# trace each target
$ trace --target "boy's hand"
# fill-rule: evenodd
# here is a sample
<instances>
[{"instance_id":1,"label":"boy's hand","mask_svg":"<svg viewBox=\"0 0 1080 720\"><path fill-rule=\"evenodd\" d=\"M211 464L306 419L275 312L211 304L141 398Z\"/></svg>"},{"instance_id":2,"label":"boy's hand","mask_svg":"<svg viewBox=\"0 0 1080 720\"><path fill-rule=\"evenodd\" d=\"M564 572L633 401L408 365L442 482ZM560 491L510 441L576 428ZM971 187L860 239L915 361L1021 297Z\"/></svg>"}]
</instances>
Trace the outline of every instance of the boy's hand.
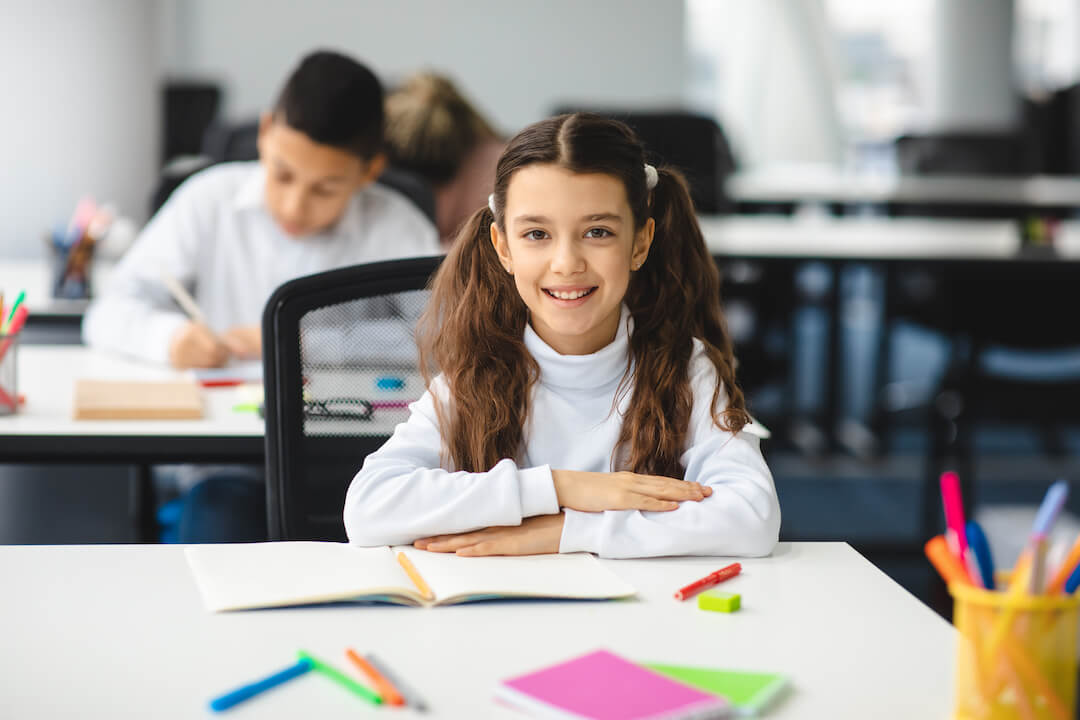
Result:
<instances>
[{"instance_id":1,"label":"boy's hand","mask_svg":"<svg viewBox=\"0 0 1080 720\"><path fill-rule=\"evenodd\" d=\"M179 328L172 337L169 348L169 359L171 364L178 369L220 367L226 364L230 356L229 349L204 325L188 322Z\"/></svg>"},{"instance_id":2,"label":"boy's hand","mask_svg":"<svg viewBox=\"0 0 1080 720\"><path fill-rule=\"evenodd\" d=\"M645 475L628 472L615 472L609 473L553 470L552 475L559 504L563 507L586 512L601 512L607 510L669 511L677 509L682 501L700 501L712 494L711 487L668 477Z\"/></svg>"},{"instance_id":3,"label":"boy's hand","mask_svg":"<svg viewBox=\"0 0 1080 720\"><path fill-rule=\"evenodd\" d=\"M536 516L525 519L517 526L497 526L455 535L446 535L416 540L413 545L418 549L436 552L452 552L462 556L519 555L558 553L565 516L561 514Z\"/></svg>"},{"instance_id":4,"label":"boy's hand","mask_svg":"<svg viewBox=\"0 0 1080 720\"><path fill-rule=\"evenodd\" d=\"M238 326L229 329L222 337L222 341L233 355L241 359L248 360L261 358L261 326Z\"/></svg>"}]
</instances>

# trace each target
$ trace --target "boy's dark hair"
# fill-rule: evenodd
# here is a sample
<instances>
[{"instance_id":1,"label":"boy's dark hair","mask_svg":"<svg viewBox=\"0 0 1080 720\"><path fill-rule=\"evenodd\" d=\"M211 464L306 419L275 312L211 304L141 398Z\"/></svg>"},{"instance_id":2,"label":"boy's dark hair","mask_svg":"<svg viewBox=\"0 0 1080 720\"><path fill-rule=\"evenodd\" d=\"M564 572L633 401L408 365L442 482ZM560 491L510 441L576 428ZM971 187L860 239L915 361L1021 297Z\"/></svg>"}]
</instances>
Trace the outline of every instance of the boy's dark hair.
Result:
<instances>
[{"instance_id":1,"label":"boy's dark hair","mask_svg":"<svg viewBox=\"0 0 1080 720\"><path fill-rule=\"evenodd\" d=\"M368 68L349 57L332 51L316 51L306 56L288 78L274 106L274 116L292 128L302 132L315 142L349 151L368 160L382 150L384 119L383 92L380 82Z\"/></svg>"}]
</instances>

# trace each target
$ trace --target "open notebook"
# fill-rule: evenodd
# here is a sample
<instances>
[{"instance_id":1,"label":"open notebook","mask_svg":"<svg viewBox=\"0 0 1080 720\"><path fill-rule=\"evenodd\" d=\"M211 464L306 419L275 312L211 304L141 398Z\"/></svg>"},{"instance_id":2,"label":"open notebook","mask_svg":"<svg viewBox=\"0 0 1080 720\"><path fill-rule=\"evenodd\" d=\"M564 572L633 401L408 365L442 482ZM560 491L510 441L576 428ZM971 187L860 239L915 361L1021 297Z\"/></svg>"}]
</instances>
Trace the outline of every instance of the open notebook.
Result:
<instances>
[{"instance_id":1,"label":"open notebook","mask_svg":"<svg viewBox=\"0 0 1080 720\"><path fill-rule=\"evenodd\" d=\"M405 547L364 548L343 543L321 542L273 542L265 543L190 546L184 551L206 607L212 612L345 601L378 601L417 606L441 605L495 598L611 599L633 596L637 591L588 554L579 554L468 558ZM427 600L398 561L397 552L404 552L435 597Z\"/></svg>"}]
</instances>

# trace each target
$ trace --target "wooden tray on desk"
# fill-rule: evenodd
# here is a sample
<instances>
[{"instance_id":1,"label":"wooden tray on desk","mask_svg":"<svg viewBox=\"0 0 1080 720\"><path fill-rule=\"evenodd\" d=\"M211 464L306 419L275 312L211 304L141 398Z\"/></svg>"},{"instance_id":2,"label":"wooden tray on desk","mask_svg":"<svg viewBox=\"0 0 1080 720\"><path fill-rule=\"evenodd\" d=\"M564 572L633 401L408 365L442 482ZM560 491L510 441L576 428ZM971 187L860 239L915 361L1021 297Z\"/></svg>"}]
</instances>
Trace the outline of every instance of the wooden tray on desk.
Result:
<instances>
[{"instance_id":1,"label":"wooden tray on desk","mask_svg":"<svg viewBox=\"0 0 1080 720\"><path fill-rule=\"evenodd\" d=\"M79 420L201 419L203 415L203 405L201 393L196 383L189 381L171 381L147 382L90 380L82 379L75 382L74 419Z\"/></svg>"}]
</instances>

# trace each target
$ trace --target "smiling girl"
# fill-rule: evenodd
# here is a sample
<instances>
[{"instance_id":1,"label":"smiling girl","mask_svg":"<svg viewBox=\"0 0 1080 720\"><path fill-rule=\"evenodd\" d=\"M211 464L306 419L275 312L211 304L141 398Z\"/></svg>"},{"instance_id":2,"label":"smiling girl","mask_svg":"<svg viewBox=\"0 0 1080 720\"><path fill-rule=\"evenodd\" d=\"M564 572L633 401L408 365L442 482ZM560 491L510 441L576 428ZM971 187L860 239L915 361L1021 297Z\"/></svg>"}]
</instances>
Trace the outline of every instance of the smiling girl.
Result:
<instances>
[{"instance_id":1,"label":"smiling girl","mask_svg":"<svg viewBox=\"0 0 1080 720\"><path fill-rule=\"evenodd\" d=\"M721 315L718 272L707 251L683 179L674 171L645 165L642 146L626 125L594 115L576 114L536 122L512 139L498 162L494 195L467 223L433 281L432 299L419 329L421 364L429 389L383 447L368 457L348 490L343 517L350 542L365 545L413 543L417 548L463 555L503 555L587 551L611 558L690 554L766 555L777 541L781 515L774 486L735 378L732 346Z\"/></svg>"}]
</instances>

